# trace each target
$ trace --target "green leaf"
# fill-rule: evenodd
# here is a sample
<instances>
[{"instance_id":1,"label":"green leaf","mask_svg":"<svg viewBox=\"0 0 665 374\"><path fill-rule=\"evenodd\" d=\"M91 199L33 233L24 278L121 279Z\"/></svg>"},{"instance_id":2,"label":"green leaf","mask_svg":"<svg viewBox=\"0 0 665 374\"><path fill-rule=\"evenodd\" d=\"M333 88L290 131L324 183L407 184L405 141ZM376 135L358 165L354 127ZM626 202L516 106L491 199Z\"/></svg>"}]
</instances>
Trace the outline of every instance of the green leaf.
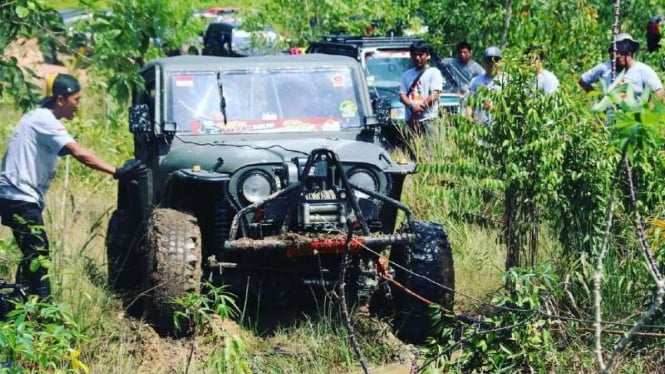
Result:
<instances>
[{"instance_id":1,"label":"green leaf","mask_svg":"<svg viewBox=\"0 0 665 374\"><path fill-rule=\"evenodd\" d=\"M30 11L28 8L21 6L17 6L16 9L16 14L19 18L24 19L28 17L30 13Z\"/></svg>"}]
</instances>

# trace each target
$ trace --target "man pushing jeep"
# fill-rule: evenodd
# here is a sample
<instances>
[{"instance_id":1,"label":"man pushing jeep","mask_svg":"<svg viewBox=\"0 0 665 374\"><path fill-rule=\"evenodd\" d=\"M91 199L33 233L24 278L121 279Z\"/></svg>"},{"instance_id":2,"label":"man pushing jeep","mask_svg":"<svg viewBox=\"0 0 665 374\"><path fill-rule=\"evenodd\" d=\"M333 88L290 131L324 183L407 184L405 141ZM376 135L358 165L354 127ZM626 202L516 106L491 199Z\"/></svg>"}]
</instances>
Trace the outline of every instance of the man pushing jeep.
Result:
<instances>
[{"instance_id":1,"label":"man pushing jeep","mask_svg":"<svg viewBox=\"0 0 665 374\"><path fill-rule=\"evenodd\" d=\"M81 146L74 140L60 120L63 118L72 119L78 109L81 97L81 86L76 78L67 74L56 74L46 78L46 95L39 103L39 107L29 112L22 117L12 132L3 158L0 176L0 216L2 224L10 228L23 255L17 274L17 281L26 281L30 294L37 294L42 300L50 298L51 290L46 268L42 265L35 271L30 271L30 263L40 256L49 259L49 243L44 227L42 212L45 205L45 196L54 175L57 159L62 156L70 155L89 168L107 173L118 179L129 179L138 177L146 173L147 169L137 160L128 161L124 166L116 168Z\"/></svg>"}]
</instances>

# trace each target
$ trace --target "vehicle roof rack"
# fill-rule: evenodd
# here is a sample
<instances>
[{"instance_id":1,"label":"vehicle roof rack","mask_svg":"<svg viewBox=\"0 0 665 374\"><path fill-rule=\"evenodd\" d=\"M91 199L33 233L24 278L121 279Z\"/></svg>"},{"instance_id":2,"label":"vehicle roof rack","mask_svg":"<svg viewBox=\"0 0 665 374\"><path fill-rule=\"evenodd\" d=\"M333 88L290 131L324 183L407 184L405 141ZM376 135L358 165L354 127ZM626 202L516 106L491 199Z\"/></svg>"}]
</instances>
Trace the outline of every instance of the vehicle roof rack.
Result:
<instances>
[{"instance_id":1,"label":"vehicle roof rack","mask_svg":"<svg viewBox=\"0 0 665 374\"><path fill-rule=\"evenodd\" d=\"M397 44L402 45L407 44L409 45L415 41L422 40L422 38L406 36L368 36L346 35L328 35L315 42L324 43L338 43L362 45L368 46L376 44L386 45L387 44Z\"/></svg>"}]
</instances>

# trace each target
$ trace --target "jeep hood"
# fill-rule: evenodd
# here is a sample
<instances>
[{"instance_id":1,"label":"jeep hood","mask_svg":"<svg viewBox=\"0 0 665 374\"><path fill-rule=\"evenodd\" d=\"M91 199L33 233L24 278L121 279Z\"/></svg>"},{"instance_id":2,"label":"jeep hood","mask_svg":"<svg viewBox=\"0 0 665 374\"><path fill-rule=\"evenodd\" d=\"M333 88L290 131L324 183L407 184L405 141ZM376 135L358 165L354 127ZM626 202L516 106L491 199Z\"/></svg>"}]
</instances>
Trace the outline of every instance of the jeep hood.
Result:
<instances>
[{"instance_id":1,"label":"jeep hood","mask_svg":"<svg viewBox=\"0 0 665 374\"><path fill-rule=\"evenodd\" d=\"M222 166L217 169L218 172L233 173L240 168L250 165L263 164L281 164L285 161L289 161L296 157L301 158L307 157L313 149L324 148L334 151L340 158L341 162L366 163L371 163L383 169L387 168L391 165L390 156L384 149L374 144L355 140L332 138L275 139L265 140L235 139L229 136L223 140L198 136L175 139L168 154L161 159L161 171L168 173L181 169L190 169L195 166L199 166L203 170L212 170L221 158L223 161Z\"/></svg>"}]
</instances>

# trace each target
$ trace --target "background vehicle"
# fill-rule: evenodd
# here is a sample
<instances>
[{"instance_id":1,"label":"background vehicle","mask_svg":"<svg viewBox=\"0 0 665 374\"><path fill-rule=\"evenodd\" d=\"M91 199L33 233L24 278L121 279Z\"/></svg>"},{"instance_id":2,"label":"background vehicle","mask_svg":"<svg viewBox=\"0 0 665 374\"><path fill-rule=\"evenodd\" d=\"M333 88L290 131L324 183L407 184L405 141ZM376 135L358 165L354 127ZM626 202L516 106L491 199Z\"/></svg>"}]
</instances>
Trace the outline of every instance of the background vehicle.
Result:
<instances>
[{"instance_id":1,"label":"background vehicle","mask_svg":"<svg viewBox=\"0 0 665 374\"><path fill-rule=\"evenodd\" d=\"M218 7L211 7L199 10L200 11L195 12L194 16L209 19L213 21L231 23L236 22L239 14L240 13L240 9L236 7L224 7L220 6Z\"/></svg>"},{"instance_id":2,"label":"background vehicle","mask_svg":"<svg viewBox=\"0 0 665 374\"><path fill-rule=\"evenodd\" d=\"M203 55L230 57L236 57L257 56L274 54L280 52L281 48L278 35L269 27L261 31L243 31L241 22L212 22L207 25L203 39Z\"/></svg>"},{"instance_id":3,"label":"background vehicle","mask_svg":"<svg viewBox=\"0 0 665 374\"><path fill-rule=\"evenodd\" d=\"M372 109L364 72L358 62L345 56L315 55L247 57L242 59L201 56L179 56L150 61L142 71L145 87L137 87L130 113L130 130L134 134L135 156L151 169L148 179L119 184L117 208L110 220L107 241L110 284L114 289L145 297L145 314L161 333L174 334L172 298L195 292L201 279L229 286L234 293L260 299L261 305L288 305L335 288L340 281L340 268L346 271L346 296L350 302L366 303L378 291L380 282L379 253L392 247L390 257L402 267L395 274L402 283L431 300L451 304L454 284L452 256L444 229L436 223L416 221L407 207L398 202L406 176L415 172L416 164L394 162L378 140L380 125ZM398 314L399 330L409 338L423 339L430 327L426 306L396 290L393 305ZM444 290L412 275L414 271L449 287ZM406 221L399 231L395 231L398 211L403 211Z\"/></svg>"},{"instance_id":4,"label":"background vehicle","mask_svg":"<svg viewBox=\"0 0 665 374\"><path fill-rule=\"evenodd\" d=\"M343 55L355 58L361 63L366 73L371 94L376 97L383 97L389 99L391 105L390 118L395 121L405 121L405 107L399 100L399 89L401 78L404 72L412 67L410 62L409 45L420 38L398 36L390 37L328 36L318 41L310 42L307 53L321 53ZM460 98L452 84L450 79L446 79L443 92L440 96L439 105L442 110L450 112L460 112ZM439 58L433 53L432 62L437 66Z\"/></svg>"}]
</instances>

